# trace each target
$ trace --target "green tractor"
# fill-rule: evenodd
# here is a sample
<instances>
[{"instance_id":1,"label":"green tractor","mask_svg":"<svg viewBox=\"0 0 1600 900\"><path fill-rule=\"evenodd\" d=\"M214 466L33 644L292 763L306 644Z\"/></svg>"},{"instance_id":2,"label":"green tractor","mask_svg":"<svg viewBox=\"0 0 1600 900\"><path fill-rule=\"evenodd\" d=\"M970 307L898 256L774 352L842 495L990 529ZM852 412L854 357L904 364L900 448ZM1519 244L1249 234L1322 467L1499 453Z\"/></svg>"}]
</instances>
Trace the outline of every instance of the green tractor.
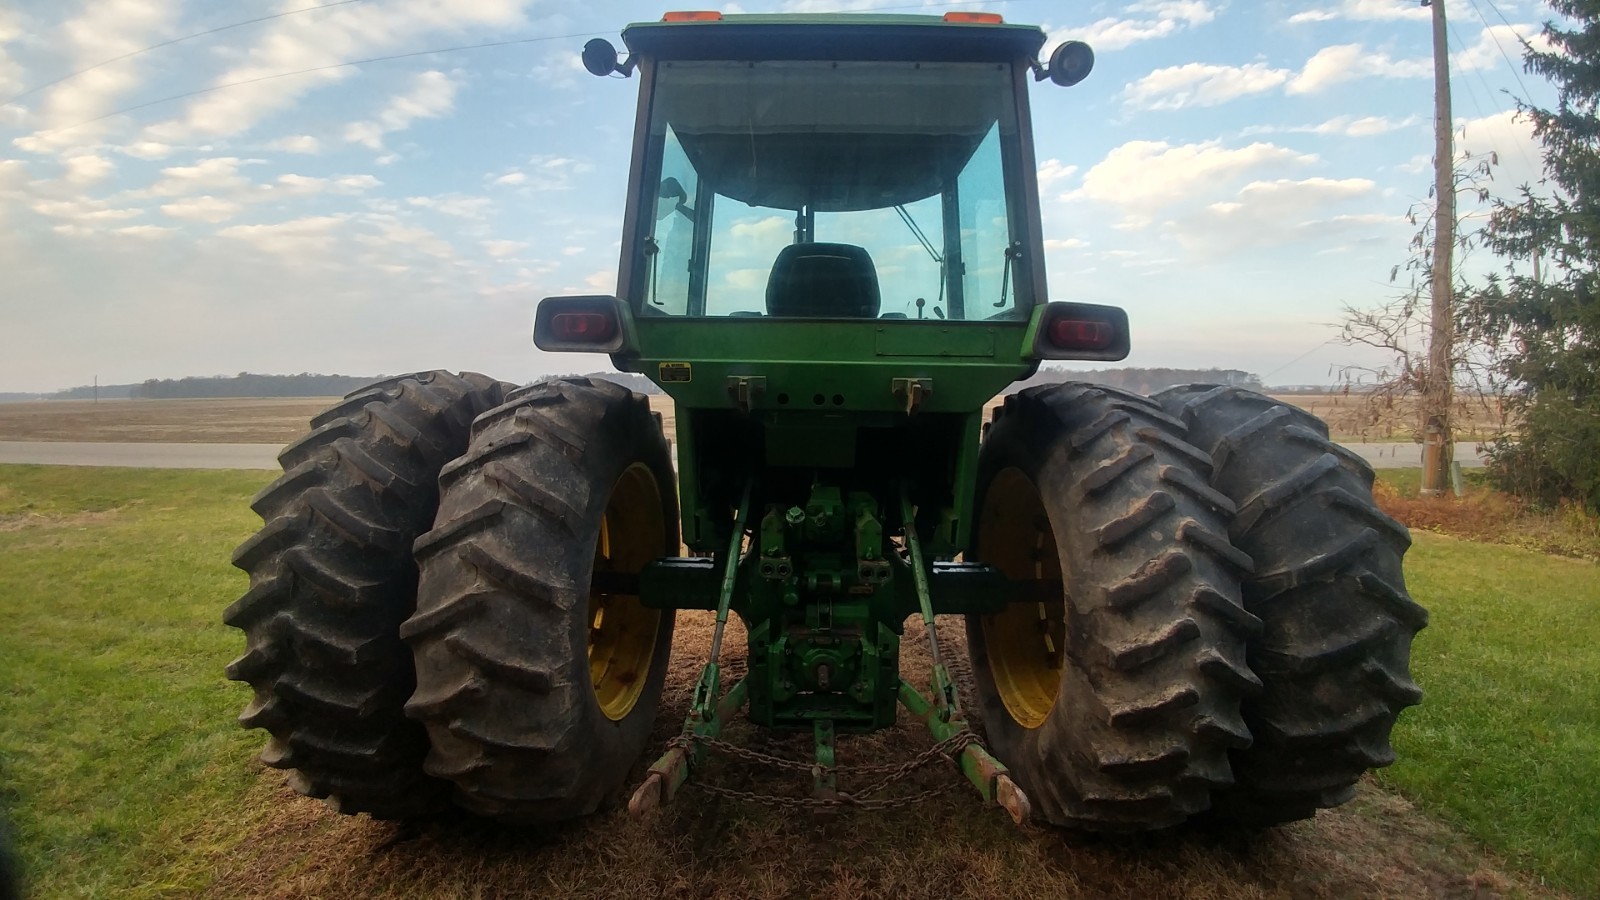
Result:
<instances>
[{"instance_id":1,"label":"green tractor","mask_svg":"<svg viewBox=\"0 0 1600 900\"><path fill-rule=\"evenodd\" d=\"M1330 440L1320 419L1259 394L1224 386L1190 385L1146 397L1088 384L1055 384L1011 393L985 422L988 401L1048 360L1119 360L1129 352L1128 317L1116 307L1047 301L1029 83L1076 84L1093 66L1089 47L1069 41L1040 63L1045 34L989 14L785 16L674 13L624 30L625 60L604 40L584 48L587 69L641 81L616 296L552 296L538 306L534 342L547 351L594 351L660 385L675 407L676 455L645 397L604 380L566 379L517 388L479 375L429 372L375 384L324 413L281 457L285 473L254 501L266 525L234 555L251 587L225 614L248 642L227 673L255 690L241 722L271 734L261 759L343 812L406 819L453 805L512 823L554 822L630 798L636 812L671 801L692 779L732 717L814 738L810 793L787 804L826 810L874 802L838 782L835 736L884 729L909 712L983 795L1015 817L1098 831L1169 827L1198 814L1258 825L1299 819L1349 799L1361 774L1394 760L1388 735L1400 711L1421 699L1407 671L1410 643L1427 618L1403 586L1407 531L1373 504L1371 468ZM683 726L638 784L624 784L651 744L679 610L715 610L716 630ZM966 709L933 624L936 615L963 616L975 709ZM925 693L900 676L904 622L915 615L925 624L933 662ZM722 653L730 612L748 635L742 660Z\"/></svg>"}]
</instances>

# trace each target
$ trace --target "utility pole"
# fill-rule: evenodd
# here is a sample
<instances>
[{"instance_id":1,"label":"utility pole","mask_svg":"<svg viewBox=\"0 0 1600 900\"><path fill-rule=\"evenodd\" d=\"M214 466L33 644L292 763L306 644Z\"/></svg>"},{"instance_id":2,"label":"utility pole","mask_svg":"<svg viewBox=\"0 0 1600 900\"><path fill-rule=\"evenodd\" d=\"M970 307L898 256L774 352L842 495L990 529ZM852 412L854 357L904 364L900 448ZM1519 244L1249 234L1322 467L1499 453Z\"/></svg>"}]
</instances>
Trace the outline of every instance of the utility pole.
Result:
<instances>
[{"instance_id":1,"label":"utility pole","mask_svg":"<svg viewBox=\"0 0 1600 900\"><path fill-rule=\"evenodd\" d=\"M1422 391L1422 420L1424 436L1421 493L1425 496L1441 495L1446 488L1453 455L1453 352L1454 346L1453 257L1456 217L1453 154L1453 139L1446 13L1444 0L1423 0L1424 5L1431 5L1435 85L1435 235L1431 271L1431 314L1428 364Z\"/></svg>"}]
</instances>

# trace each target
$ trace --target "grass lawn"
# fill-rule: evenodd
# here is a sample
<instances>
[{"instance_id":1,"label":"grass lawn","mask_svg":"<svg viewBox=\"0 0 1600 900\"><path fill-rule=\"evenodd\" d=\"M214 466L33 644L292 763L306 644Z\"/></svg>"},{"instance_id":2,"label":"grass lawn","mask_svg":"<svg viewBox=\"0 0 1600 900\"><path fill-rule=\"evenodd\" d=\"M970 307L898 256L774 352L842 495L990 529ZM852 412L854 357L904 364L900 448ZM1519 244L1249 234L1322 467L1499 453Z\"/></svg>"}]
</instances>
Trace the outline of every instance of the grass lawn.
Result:
<instances>
[{"instance_id":1,"label":"grass lawn","mask_svg":"<svg viewBox=\"0 0 1600 900\"><path fill-rule=\"evenodd\" d=\"M1530 551L1420 534L1407 560L1407 582L1414 596L1429 608L1432 620L1413 645L1413 673L1427 694L1421 706L1407 712L1394 736L1401 762L1382 773L1379 780L1452 820L1520 867L1585 895L1600 896L1600 568L1592 562L1555 557Z\"/></svg>"},{"instance_id":2,"label":"grass lawn","mask_svg":"<svg viewBox=\"0 0 1600 900\"><path fill-rule=\"evenodd\" d=\"M234 545L258 524L247 503L270 474L0 466L0 659L0 804L8 809L19 839L22 864L41 895L96 895L142 889L150 893L199 889L209 873L183 869L184 836L239 796L256 778L243 761L260 741L234 724L243 694L219 672L243 642L220 623L222 605L245 586L243 574L225 564ZM160 870L162 883L146 880Z\"/></svg>"},{"instance_id":3,"label":"grass lawn","mask_svg":"<svg viewBox=\"0 0 1600 900\"><path fill-rule=\"evenodd\" d=\"M1471 890L1502 856L1524 873L1581 894L1600 893L1600 573L1593 564L1419 534L1407 577L1434 622L1417 640L1413 666L1429 696L1395 731L1402 760L1380 780L1449 824L1436 827L1401 798L1373 788L1349 806L1256 838L1213 830L1125 843L1082 838L1043 828L1014 829L998 812L980 810L955 775L930 770L926 784L949 783L950 791L923 808L848 818L828 838L820 825L694 796L647 823L608 814L549 837L450 821L408 837L393 826L333 816L315 802L296 799L251 761L263 738L234 724L247 692L221 675L243 638L220 623L221 609L244 589L244 576L226 564L232 548L259 525L247 502L271 473L0 467L0 787L35 896L421 896L549 895L802 896L810 893L961 896L1410 896ZM881 753L914 752L927 743L920 730L905 726L861 741ZM681 717L689 680L674 674L666 715ZM1490 888L1517 893L1523 885L1489 878ZM1456 826L1491 849L1487 859Z\"/></svg>"}]
</instances>

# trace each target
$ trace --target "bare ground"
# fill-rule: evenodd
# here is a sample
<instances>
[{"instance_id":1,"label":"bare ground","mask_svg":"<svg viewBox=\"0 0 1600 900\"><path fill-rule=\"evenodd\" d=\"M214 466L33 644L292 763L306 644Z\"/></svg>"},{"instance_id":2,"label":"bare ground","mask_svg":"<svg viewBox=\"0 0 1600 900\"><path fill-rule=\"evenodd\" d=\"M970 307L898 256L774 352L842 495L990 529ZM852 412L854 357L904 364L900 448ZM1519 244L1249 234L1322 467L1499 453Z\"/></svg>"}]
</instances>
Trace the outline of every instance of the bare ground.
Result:
<instances>
[{"instance_id":1,"label":"bare ground","mask_svg":"<svg viewBox=\"0 0 1600 900\"><path fill-rule=\"evenodd\" d=\"M675 803L638 822L615 810L557 829L509 829L457 816L409 827L341 816L283 786L280 773L266 770L251 793L245 822L224 823L184 843L208 848L197 861L214 877L207 895L221 897L362 897L897 898L1275 898L1556 896L1504 872L1473 843L1424 815L1405 800L1367 782L1354 802L1305 822L1262 832L1214 826L1197 826L1140 838L1100 838L1033 825L1017 828L998 809L986 808L952 766L935 764L890 793L947 788L925 804L886 812L849 811L828 821L688 789ZM680 724L713 626L710 613L681 613L671 672L650 753L658 752ZM907 761L934 742L921 726L904 720L890 731L840 740L840 763ZM739 790L804 796L807 779L715 758L698 777ZM773 735L739 723L727 735L745 746L800 759L809 751L809 736ZM903 671L915 676L928 670L924 633L911 622L903 652ZM966 657L960 620L939 623L942 640L958 673L965 675ZM735 678L742 670L742 632L732 624L725 661ZM641 779L646 758L630 773L630 787Z\"/></svg>"}]
</instances>

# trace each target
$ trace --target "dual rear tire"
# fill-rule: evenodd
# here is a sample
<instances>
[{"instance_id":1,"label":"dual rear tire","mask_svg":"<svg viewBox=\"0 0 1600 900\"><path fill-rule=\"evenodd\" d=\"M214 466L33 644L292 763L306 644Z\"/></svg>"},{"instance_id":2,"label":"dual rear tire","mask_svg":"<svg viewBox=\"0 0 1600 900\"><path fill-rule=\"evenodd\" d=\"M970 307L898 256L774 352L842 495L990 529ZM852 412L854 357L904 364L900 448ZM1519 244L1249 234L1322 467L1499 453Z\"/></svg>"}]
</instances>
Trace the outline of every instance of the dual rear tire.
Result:
<instances>
[{"instance_id":1,"label":"dual rear tire","mask_svg":"<svg viewBox=\"0 0 1600 900\"><path fill-rule=\"evenodd\" d=\"M1407 669L1410 642L1427 615L1406 593L1399 563L1409 542L1405 529L1375 507L1370 467L1332 443L1321 420L1265 396L1230 388L1192 386L1146 398L1096 386L1067 384L1028 389L1009 397L989 427L980 456L972 558L995 565L1013 580L1061 581L1062 600L968 618L968 641L983 718L996 755L1008 765L1042 817L1055 824L1102 831L1144 830L1169 826L1200 812L1249 825L1301 819L1349 799L1359 775L1394 759L1387 737L1400 711L1421 699Z\"/></svg>"},{"instance_id":2,"label":"dual rear tire","mask_svg":"<svg viewBox=\"0 0 1600 900\"><path fill-rule=\"evenodd\" d=\"M674 613L646 609L623 590L647 561L678 551L678 519L670 458L659 423L643 397L608 382L576 379L514 390L480 375L429 371L363 388L312 421L313 431L279 456L286 472L254 500L265 527L236 550L234 564L250 573L251 588L225 612L224 621L246 632L247 650L226 672L255 690L240 723L269 731L263 763L290 771L290 786L346 812L398 819L428 815L451 804L514 822L547 821L589 813L620 786L650 731L668 662ZM611 594L590 591L591 582L610 586Z\"/></svg>"}]
</instances>

